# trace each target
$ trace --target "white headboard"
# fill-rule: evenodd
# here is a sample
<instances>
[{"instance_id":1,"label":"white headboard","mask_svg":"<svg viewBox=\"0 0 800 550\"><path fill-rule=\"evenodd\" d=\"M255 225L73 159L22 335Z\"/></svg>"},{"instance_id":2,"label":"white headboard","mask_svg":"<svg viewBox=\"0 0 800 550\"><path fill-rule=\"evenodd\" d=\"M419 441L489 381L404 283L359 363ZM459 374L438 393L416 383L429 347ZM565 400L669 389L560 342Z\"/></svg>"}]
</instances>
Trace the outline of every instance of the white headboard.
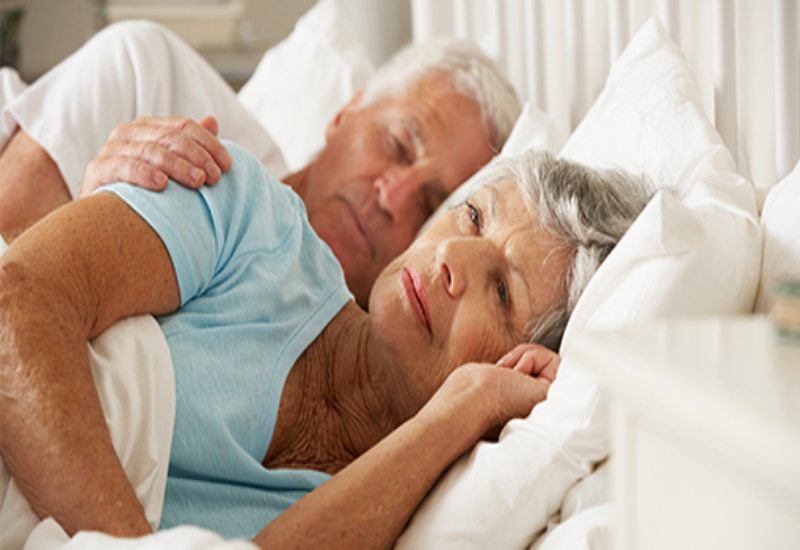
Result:
<instances>
[{"instance_id":1,"label":"white headboard","mask_svg":"<svg viewBox=\"0 0 800 550\"><path fill-rule=\"evenodd\" d=\"M641 24L651 16L656 14L685 53L700 88L704 109L739 164L740 171L764 192L791 169L800 157L800 52L798 48L799 17L797 0L411 0L413 37L418 42L437 36L456 36L473 39L504 66L520 97L540 106L567 134L578 124L602 88L610 66Z\"/></svg>"}]
</instances>

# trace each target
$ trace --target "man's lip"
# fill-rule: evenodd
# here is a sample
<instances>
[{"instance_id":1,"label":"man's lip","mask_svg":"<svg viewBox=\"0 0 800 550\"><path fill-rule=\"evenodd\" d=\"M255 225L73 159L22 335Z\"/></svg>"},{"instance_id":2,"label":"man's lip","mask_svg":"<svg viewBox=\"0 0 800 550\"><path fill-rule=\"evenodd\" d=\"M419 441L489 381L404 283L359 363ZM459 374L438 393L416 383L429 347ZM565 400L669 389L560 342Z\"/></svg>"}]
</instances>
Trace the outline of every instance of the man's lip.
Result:
<instances>
[{"instance_id":1,"label":"man's lip","mask_svg":"<svg viewBox=\"0 0 800 550\"><path fill-rule=\"evenodd\" d=\"M411 305L421 322L432 337L432 328L426 293L420 279L419 275L414 268L410 267L404 268L402 278L405 291Z\"/></svg>"},{"instance_id":2,"label":"man's lip","mask_svg":"<svg viewBox=\"0 0 800 550\"><path fill-rule=\"evenodd\" d=\"M375 257L375 251L374 246L366 230L364 222L359 213L347 199L342 198L342 200L354 221L354 222L359 233L366 244L371 257Z\"/></svg>"}]
</instances>

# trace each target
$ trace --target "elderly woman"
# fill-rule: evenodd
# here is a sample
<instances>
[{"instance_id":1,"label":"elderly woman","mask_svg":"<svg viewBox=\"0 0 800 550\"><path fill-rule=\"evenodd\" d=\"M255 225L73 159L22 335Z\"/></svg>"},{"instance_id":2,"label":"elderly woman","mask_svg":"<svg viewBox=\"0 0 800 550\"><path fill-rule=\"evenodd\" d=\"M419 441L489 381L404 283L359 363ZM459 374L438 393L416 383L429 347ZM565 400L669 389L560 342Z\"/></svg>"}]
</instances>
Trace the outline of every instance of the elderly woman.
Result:
<instances>
[{"instance_id":1,"label":"elderly woman","mask_svg":"<svg viewBox=\"0 0 800 550\"><path fill-rule=\"evenodd\" d=\"M176 416L161 528L191 522L227 535L253 537L263 546L315 541L341 547L391 544L441 472L491 428L526 413L545 397L559 360L543 346L514 347L532 340L556 349L568 316L586 282L646 202L648 194L640 183L618 173L595 171L536 152L496 164L472 199L442 216L378 277L367 313L354 304L336 259L310 227L300 198L270 176L244 150L228 144L235 163L220 185L195 191L172 185L160 196L122 184L58 210L20 237L0 260L0 350L3 391L0 395L0 447L3 459L38 514L54 516L67 530L97 529L120 535L144 534L150 529L111 445L91 379L85 342L120 318L139 313L157 313L172 356L176 383Z\"/></svg>"}]
</instances>

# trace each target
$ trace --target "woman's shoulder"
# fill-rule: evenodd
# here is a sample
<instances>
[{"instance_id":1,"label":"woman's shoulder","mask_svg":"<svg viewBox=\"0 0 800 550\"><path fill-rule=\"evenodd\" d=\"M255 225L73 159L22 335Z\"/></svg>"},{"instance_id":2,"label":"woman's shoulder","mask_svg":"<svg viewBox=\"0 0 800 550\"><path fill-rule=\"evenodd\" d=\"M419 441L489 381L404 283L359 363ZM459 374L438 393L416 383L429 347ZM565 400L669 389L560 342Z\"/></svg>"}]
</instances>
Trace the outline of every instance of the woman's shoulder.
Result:
<instances>
[{"instance_id":1,"label":"woman's shoulder","mask_svg":"<svg viewBox=\"0 0 800 550\"><path fill-rule=\"evenodd\" d=\"M279 231L280 226L297 223L298 219L302 217L304 210L302 202L293 190L268 173L258 159L244 147L233 142L223 141L233 160L231 168L223 174L217 184L200 188L205 197L213 216L225 218L229 223L236 222L260 225L265 224Z\"/></svg>"},{"instance_id":2,"label":"woman's shoulder","mask_svg":"<svg viewBox=\"0 0 800 550\"><path fill-rule=\"evenodd\" d=\"M209 189L218 188L223 183L231 192L244 196L266 195L276 198L284 198L288 201L294 193L265 169L259 160L252 153L242 146L233 142L223 140L223 144L231 155L233 162L231 168L222 175L219 183Z\"/></svg>"}]
</instances>

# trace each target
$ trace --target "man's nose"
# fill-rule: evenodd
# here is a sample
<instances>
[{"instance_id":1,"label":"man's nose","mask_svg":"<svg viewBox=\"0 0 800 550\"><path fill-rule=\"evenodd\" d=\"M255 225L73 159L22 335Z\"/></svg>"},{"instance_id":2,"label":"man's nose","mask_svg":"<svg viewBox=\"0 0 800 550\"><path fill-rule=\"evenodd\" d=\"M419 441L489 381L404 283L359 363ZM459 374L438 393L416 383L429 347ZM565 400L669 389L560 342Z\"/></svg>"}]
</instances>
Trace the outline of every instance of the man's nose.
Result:
<instances>
[{"instance_id":1,"label":"man's nose","mask_svg":"<svg viewBox=\"0 0 800 550\"><path fill-rule=\"evenodd\" d=\"M387 214L392 221L396 221L402 217L412 215L408 212L409 206L413 204L418 193L421 181L416 171L409 167L391 167L376 177L373 182L373 187L379 207Z\"/></svg>"}]
</instances>

